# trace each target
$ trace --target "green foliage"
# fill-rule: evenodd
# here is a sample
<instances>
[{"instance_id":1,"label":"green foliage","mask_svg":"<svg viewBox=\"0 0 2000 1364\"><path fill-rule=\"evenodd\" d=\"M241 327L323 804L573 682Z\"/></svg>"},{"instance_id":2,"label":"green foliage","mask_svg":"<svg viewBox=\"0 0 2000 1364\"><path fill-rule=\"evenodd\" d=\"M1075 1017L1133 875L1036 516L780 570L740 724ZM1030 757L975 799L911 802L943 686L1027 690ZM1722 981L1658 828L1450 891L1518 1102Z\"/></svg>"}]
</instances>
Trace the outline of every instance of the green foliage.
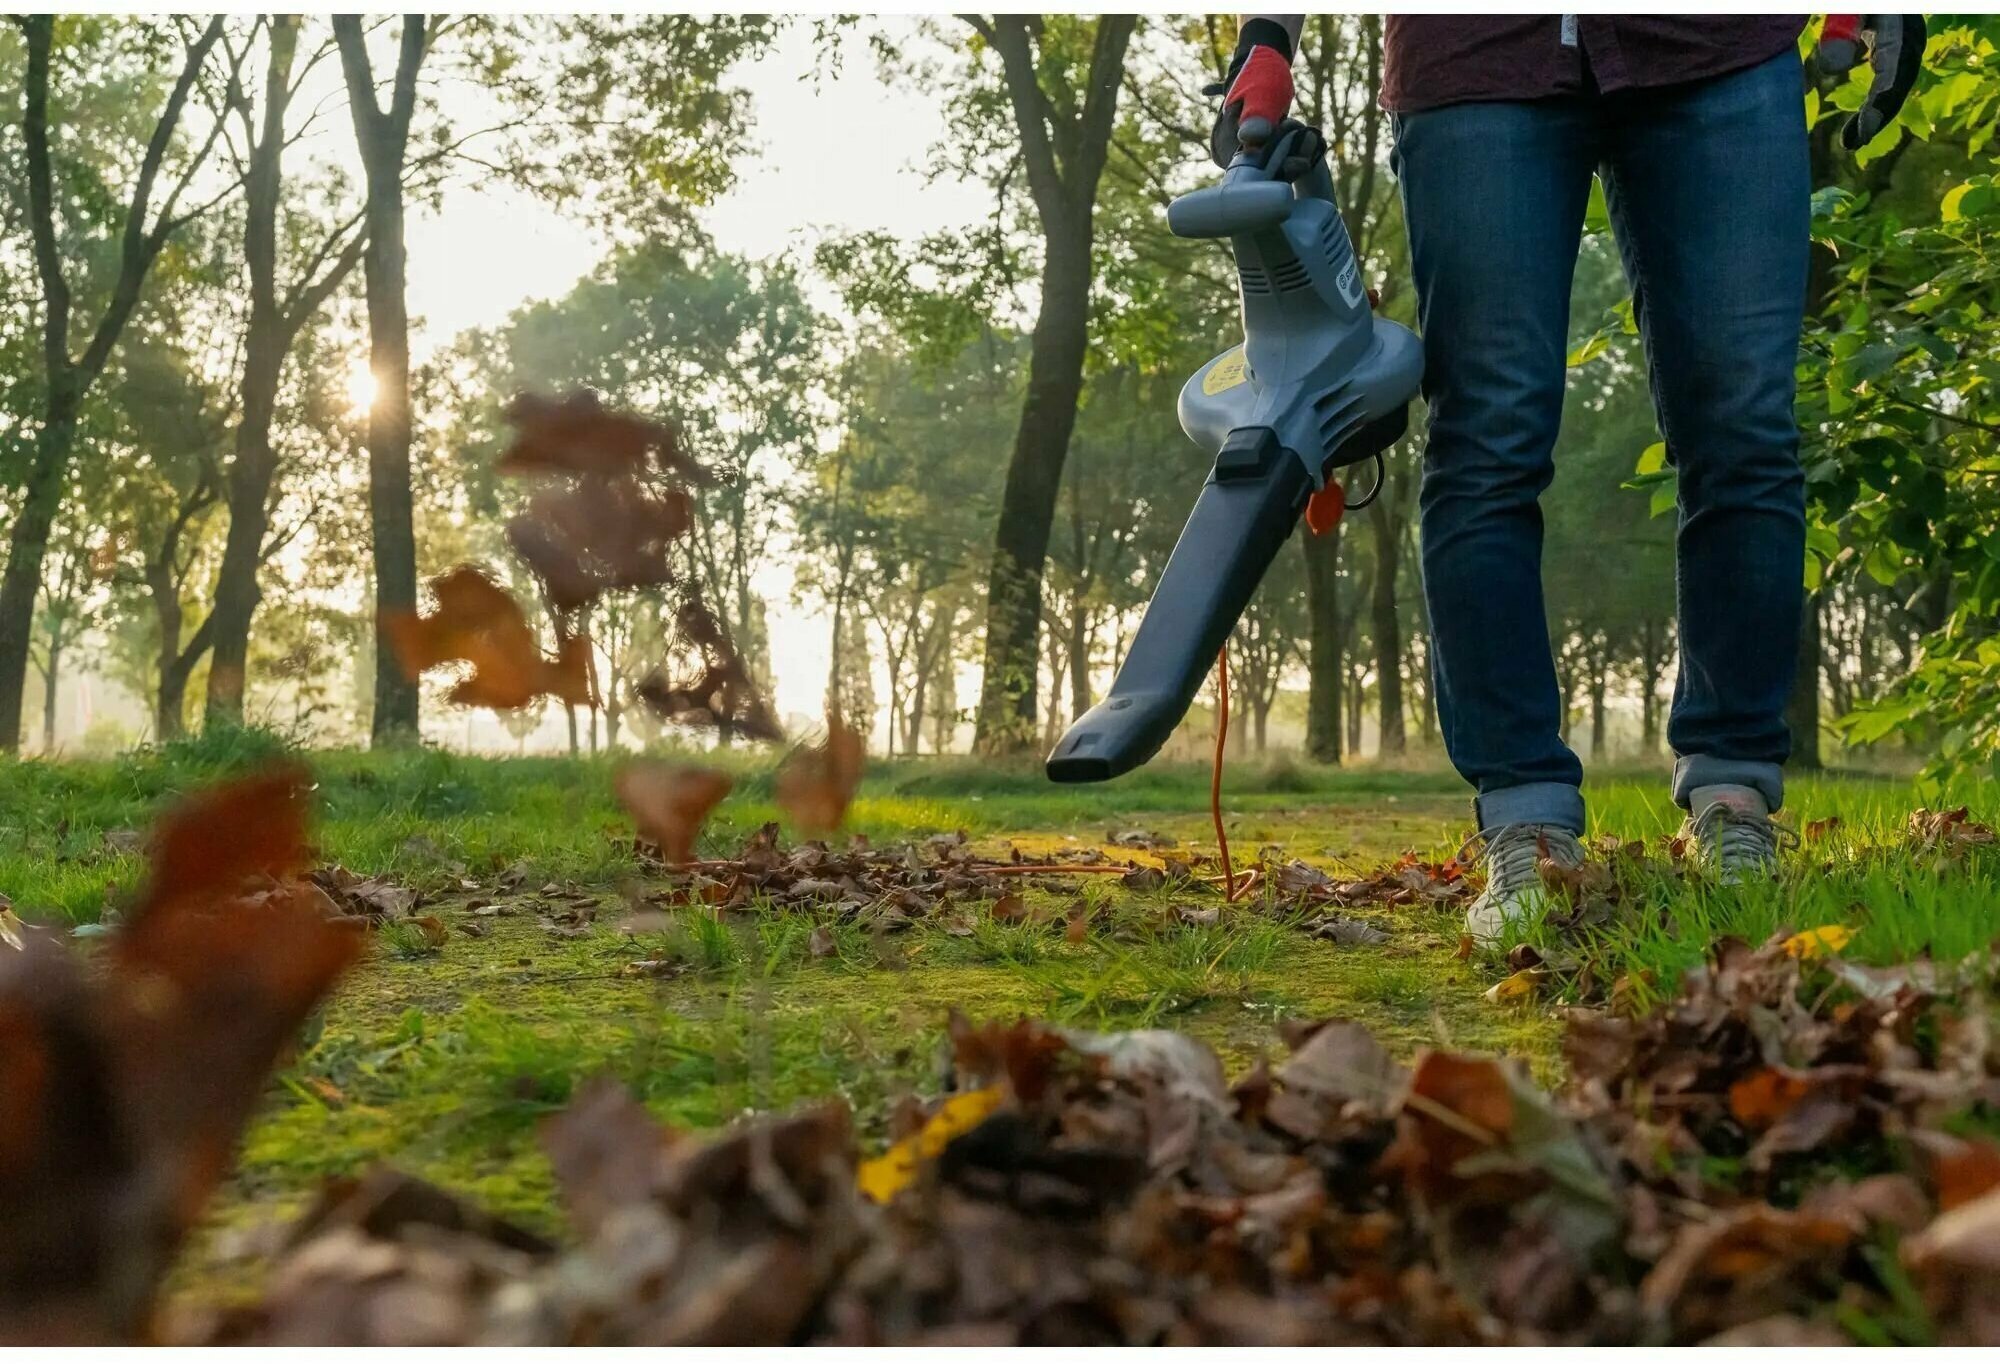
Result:
<instances>
[{"instance_id":1,"label":"green foliage","mask_svg":"<svg viewBox=\"0 0 2000 1364\"><path fill-rule=\"evenodd\" d=\"M1941 770L2000 761L2000 642L1993 629L2000 602L2000 468L1992 449L2000 418L1993 358L2000 335L2000 194L1993 189L1993 133L2000 120L2000 27L1987 19L1943 26L1932 38L1923 82L1902 122L1914 140L1901 150L1921 172L1913 187L1830 188L1815 196L1814 236L1833 256L1825 311L1811 320L1801 370L1801 414L1808 435L1807 468L1816 520L1813 575L1832 582L1869 580L1898 599L1922 645L1915 668L1899 687L1841 721L1846 738L1865 743L1896 735L1934 743ZM1886 134L1867 150L1885 166L1893 140ZM1831 102L1840 109L1853 103L1847 86Z\"/></svg>"}]
</instances>

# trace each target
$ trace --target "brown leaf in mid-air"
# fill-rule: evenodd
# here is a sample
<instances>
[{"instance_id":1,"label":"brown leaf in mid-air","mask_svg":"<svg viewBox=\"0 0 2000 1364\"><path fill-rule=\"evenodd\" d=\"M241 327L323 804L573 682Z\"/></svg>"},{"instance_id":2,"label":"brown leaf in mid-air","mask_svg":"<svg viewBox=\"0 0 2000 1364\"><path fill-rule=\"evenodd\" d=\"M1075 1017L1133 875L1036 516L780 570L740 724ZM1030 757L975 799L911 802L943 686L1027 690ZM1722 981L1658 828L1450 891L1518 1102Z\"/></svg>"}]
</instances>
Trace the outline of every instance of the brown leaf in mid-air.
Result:
<instances>
[{"instance_id":1,"label":"brown leaf in mid-air","mask_svg":"<svg viewBox=\"0 0 2000 1364\"><path fill-rule=\"evenodd\" d=\"M635 693L662 720L714 728L727 734L757 740L782 741L783 733L739 664L731 666L712 666L690 679L675 684L657 669L635 686Z\"/></svg>"},{"instance_id":2,"label":"brown leaf in mid-air","mask_svg":"<svg viewBox=\"0 0 2000 1364\"><path fill-rule=\"evenodd\" d=\"M661 467L690 478L700 478L701 470L680 453L675 433L670 427L628 414L605 410L595 392L584 388L559 398L526 392L516 396L504 413L517 432L514 443L501 455L494 468L500 473L553 472L604 475L632 474L641 471L650 452L657 455Z\"/></svg>"},{"instance_id":3,"label":"brown leaf in mid-air","mask_svg":"<svg viewBox=\"0 0 2000 1364\"><path fill-rule=\"evenodd\" d=\"M307 775L285 764L194 795L161 818L151 839L148 881L91 971L50 938L30 937L21 951L0 953L0 1339L133 1339L174 1251L218 1181L273 1066L337 976L364 948L362 935L322 915L318 890L289 878L307 858Z\"/></svg>"},{"instance_id":4,"label":"brown leaf in mid-air","mask_svg":"<svg viewBox=\"0 0 2000 1364\"><path fill-rule=\"evenodd\" d=\"M676 581L667 557L672 544L693 526L693 500L680 488L657 493L627 479L584 477L567 486L545 488L532 495L525 510L508 522L508 541L545 586L550 602L559 610L570 610L597 600L605 591L654 587Z\"/></svg>"},{"instance_id":5,"label":"brown leaf in mid-air","mask_svg":"<svg viewBox=\"0 0 2000 1364\"><path fill-rule=\"evenodd\" d=\"M663 861L681 865L692 860L696 840L711 810L729 793L734 781L728 774L712 769L679 766L655 761L637 761L622 767L615 780L616 795L634 821L640 836L658 847Z\"/></svg>"},{"instance_id":6,"label":"brown leaf in mid-air","mask_svg":"<svg viewBox=\"0 0 2000 1364\"><path fill-rule=\"evenodd\" d=\"M827 737L822 744L793 753L777 776L775 800L798 828L809 836L823 836L840 827L861 779L865 758L865 742L863 736L835 718L829 720Z\"/></svg>"},{"instance_id":7,"label":"brown leaf in mid-air","mask_svg":"<svg viewBox=\"0 0 2000 1364\"><path fill-rule=\"evenodd\" d=\"M555 660L544 656L517 602L478 568L462 566L433 580L430 585L437 600L437 612L427 616L401 611L385 612L382 624L407 675L414 680L429 668L460 659L473 664L473 672L453 689L449 698L459 704L516 710L543 694L571 704L591 705L589 642L581 635L562 639Z\"/></svg>"}]
</instances>

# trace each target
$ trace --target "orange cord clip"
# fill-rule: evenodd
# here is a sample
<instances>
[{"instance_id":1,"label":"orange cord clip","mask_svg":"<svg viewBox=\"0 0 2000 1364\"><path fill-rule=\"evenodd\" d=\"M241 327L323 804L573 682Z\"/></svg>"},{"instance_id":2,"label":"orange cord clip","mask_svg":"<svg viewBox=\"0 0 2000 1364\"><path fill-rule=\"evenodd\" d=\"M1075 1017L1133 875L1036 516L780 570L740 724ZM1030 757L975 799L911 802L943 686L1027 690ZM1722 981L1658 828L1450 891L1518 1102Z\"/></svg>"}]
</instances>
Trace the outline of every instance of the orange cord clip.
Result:
<instances>
[{"instance_id":1,"label":"orange cord clip","mask_svg":"<svg viewBox=\"0 0 2000 1364\"><path fill-rule=\"evenodd\" d=\"M1314 536L1324 535L1338 525L1345 511L1345 495L1342 483L1331 477L1323 487L1311 495L1304 512L1304 521Z\"/></svg>"}]
</instances>

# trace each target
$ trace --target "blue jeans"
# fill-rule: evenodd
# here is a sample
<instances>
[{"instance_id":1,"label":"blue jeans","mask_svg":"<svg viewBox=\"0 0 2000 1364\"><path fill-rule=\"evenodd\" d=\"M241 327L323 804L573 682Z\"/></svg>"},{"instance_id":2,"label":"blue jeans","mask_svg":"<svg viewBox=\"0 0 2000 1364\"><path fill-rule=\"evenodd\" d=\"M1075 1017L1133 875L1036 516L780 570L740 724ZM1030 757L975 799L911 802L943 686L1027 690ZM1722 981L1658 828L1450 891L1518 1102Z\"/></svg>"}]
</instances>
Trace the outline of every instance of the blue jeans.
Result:
<instances>
[{"instance_id":1,"label":"blue jeans","mask_svg":"<svg viewBox=\"0 0 2000 1364\"><path fill-rule=\"evenodd\" d=\"M1658 421L1678 477L1677 588L1681 660L1667 736L1677 756L1673 794L1684 807L1693 788L1726 781L1756 788L1778 809L1789 737L1782 713L1794 676L1803 597L1804 491L1793 402L1809 250L1809 176L1799 59L1790 52L1748 69L1683 86L1532 101L1463 104L1397 117L1393 163L1402 188L1425 351L1429 427L1420 500L1423 582L1433 637L1435 688L1447 753L1476 789L1480 827L1536 821L1583 829L1582 764L1560 737L1560 699L1541 594L1541 492L1550 484L1563 400L1571 285L1593 171L1601 176L1645 348Z\"/></svg>"}]
</instances>

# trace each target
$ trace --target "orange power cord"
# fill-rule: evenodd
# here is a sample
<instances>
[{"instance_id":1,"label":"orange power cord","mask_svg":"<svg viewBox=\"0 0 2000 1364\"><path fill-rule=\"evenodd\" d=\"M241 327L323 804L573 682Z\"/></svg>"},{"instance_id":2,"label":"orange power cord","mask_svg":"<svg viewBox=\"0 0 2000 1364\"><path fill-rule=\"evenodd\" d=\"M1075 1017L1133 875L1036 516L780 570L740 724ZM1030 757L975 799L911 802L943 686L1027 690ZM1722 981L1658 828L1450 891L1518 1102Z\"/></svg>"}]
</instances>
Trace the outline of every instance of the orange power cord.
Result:
<instances>
[{"instance_id":1,"label":"orange power cord","mask_svg":"<svg viewBox=\"0 0 2000 1364\"><path fill-rule=\"evenodd\" d=\"M1226 902L1233 902L1249 889L1255 878L1254 872L1247 874L1243 886L1237 885L1224 826L1220 800L1229 718L1229 692L1226 642L1217 659L1218 718L1210 794L1212 822L1218 843Z\"/></svg>"}]
</instances>

